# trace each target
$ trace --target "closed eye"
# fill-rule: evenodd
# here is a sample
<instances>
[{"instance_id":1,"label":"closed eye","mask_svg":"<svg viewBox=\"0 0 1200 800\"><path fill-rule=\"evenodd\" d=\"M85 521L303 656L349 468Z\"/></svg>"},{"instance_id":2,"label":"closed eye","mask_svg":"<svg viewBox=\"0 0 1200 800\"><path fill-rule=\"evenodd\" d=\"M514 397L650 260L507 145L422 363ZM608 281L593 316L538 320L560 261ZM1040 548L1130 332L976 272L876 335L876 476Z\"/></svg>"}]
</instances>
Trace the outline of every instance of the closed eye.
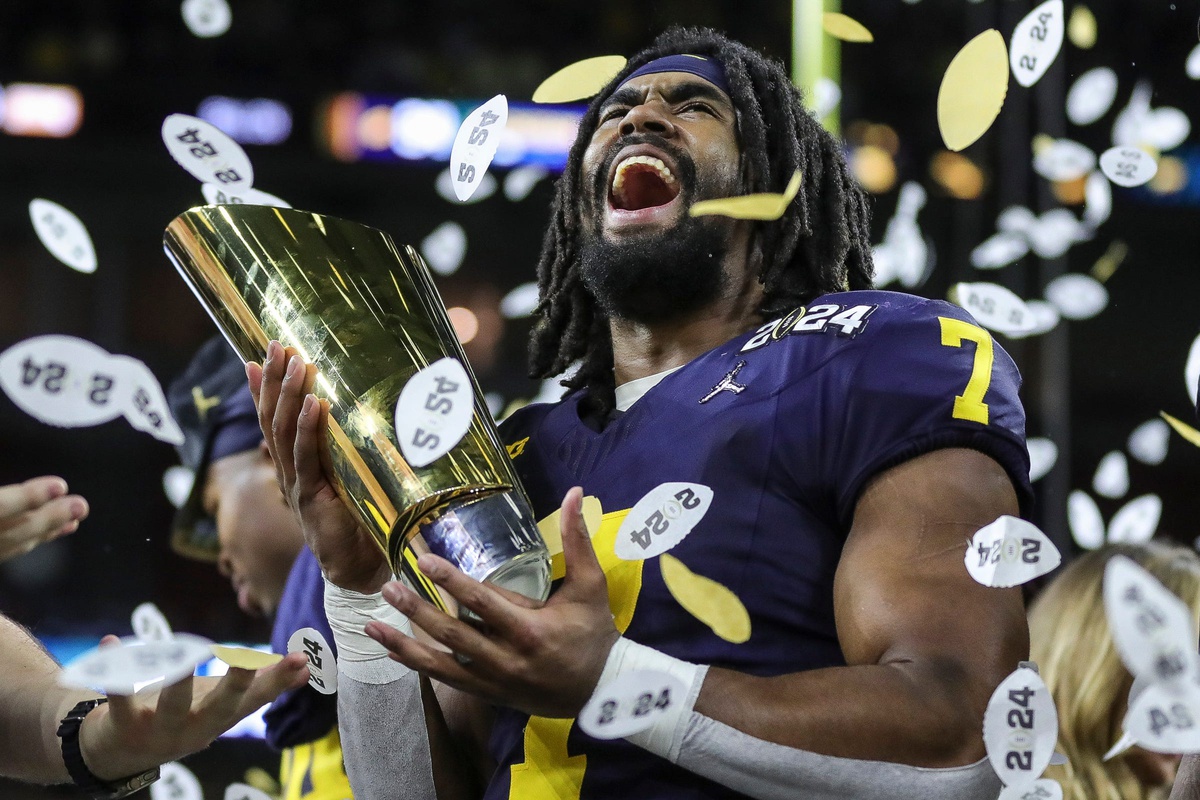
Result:
<instances>
[{"instance_id":1,"label":"closed eye","mask_svg":"<svg viewBox=\"0 0 1200 800\"><path fill-rule=\"evenodd\" d=\"M692 111L699 111L713 116L717 115L715 110L710 106L701 102L689 102L680 108L681 113Z\"/></svg>"},{"instance_id":2,"label":"closed eye","mask_svg":"<svg viewBox=\"0 0 1200 800\"><path fill-rule=\"evenodd\" d=\"M619 106L612 106L601 113L600 123L603 123L615 118L619 118L625 116L628 112L627 108Z\"/></svg>"}]
</instances>

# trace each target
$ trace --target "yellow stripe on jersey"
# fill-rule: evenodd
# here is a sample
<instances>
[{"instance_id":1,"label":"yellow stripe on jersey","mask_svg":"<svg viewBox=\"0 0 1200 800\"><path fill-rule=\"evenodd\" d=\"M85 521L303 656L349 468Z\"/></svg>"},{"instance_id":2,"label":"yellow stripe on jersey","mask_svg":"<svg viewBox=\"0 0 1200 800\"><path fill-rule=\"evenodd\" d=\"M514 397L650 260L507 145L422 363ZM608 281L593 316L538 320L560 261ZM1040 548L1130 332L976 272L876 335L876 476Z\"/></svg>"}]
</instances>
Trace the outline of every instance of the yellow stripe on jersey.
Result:
<instances>
[{"instance_id":1,"label":"yellow stripe on jersey","mask_svg":"<svg viewBox=\"0 0 1200 800\"><path fill-rule=\"evenodd\" d=\"M328 735L314 742L284 749L279 773L282 790L282 800L351 800L353 796L344 767L338 729L335 724Z\"/></svg>"}]
</instances>

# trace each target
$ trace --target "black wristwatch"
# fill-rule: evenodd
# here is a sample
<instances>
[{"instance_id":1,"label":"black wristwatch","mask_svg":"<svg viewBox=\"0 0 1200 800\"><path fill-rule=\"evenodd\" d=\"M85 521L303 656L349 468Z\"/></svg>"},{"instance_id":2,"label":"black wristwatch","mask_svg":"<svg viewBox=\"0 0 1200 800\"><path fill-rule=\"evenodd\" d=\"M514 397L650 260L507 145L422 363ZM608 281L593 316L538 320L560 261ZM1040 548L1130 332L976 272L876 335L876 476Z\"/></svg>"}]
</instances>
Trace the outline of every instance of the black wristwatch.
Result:
<instances>
[{"instance_id":1,"label":"black wristwatch","mask_svg":"<svg viewBox=\"0 0 1200 800\"><path fill-rule=\"evenodd\" d=\"M79 743L79 730L84 718L96 707L107 702L106 697L78 702L60 723L57 734L61 741L62 756L67 770L77 787L97 800L115 800L126 797L148 786L159 778L160 772L158 767L130 777L111 782L103 781L92 773L83 760Z\"/></svg>"}]
</instances>

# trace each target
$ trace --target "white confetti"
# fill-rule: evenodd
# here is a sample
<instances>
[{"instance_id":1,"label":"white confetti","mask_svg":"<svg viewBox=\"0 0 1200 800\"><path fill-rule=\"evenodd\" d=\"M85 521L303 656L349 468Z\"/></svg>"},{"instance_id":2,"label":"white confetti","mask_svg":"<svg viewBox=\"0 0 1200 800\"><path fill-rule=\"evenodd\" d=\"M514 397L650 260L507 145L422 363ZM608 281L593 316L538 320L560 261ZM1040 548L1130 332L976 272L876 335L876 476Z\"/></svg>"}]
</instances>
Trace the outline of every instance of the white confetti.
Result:
<instances>
[{"instance_id":1,"label":"white confetti","mask_svg":"<svg viewBox=\"0 0 1200 800\"><path fill-rule=\"evenodd\" d=\"M686 537L703 518L709 509L713 496L712 489L701 484L677 482L670 482L659 485L642 497L631 509L619 528L615 538L615 554L623 560L634 561L652 558L670 550Z\"/></svg>"},{"instance_id":2,"label":"white confetti","mask_svg":"<svg viewBox=\"0 0 1200 800\"><path fill-rule=\"evenodd\" d=\"M195 667L212 656L210 641L188 634L175 634L172 638L162 641L145 642L132 637L122 638L120 644L94 648L75 659L59 673L58 683L63 686L84 689L94 689L107 694L130 695L143 684L160 680L169 686L193 674Z\"/></svg>"},{"instance_id":3,"label":"white confetti","mask_svg":"<svg viewBox=\"0 0 1200 800\"><path fill-rule=\"evenodd\" d=\"M1133 736L1127 731L1124 731L1120 739L1102 756L1102 761L1106 762L1120 755L1136 745L1137 743Z\"/></svg>"},{"instance_id":4,"label":"white confetti","mask_svg":"<svg viewBox=\"0 0 1200 800\"><path fill-rule=\"evenodd\" d=\"M189 115L176 113L170 115L164 120L161 130L162 139L173 159L202 183L211 183L237 194L252 186L254 174L250 160L240 146L233 139L205 120Z\"/></svg>"},{"instance_id":5,"label":"white confetti","mask_svg":"<svg viewBox=\"0 0 1200 800\"><path fill-rule=\"evenodd\" d=\"M201 189L207 203L212 205L239 204L269 206L285 208L292 208L288 202L270 193L250 187L244 187L237 190L229 190L212 183L204 183Z\"/></svg>"},{"instance_id":6,"label":"white confetti","mask_svg":"<svg viewBox=\"0 0 1200 800\"><path fill-rule=\"evenodd\" d=\"M1062 800L1063 796L1062 786L1056 781L1048 778L1040 778L1031 784L1006 787L998 796L997 800ZM1055 764L1052 758L1051 765Z\"/></svg>"},{"instance_id":7,"label":"white confetti","mask_svg":"<svg viewBox=\"0 0 1200 800\"><path fill-rule=\"evenodd\" d=\"M1136 677L1144 677L1152 683L1170 683L1174 688L1193 683L1200 670L1200 655L1196 648L1196 633L1191 612L1187 605L1132 559L1118 555L1110 558L1106 564L1103 585L1105 612L1116 648L1127 669ZM1140 743L1142 738L1135 729L1129 728Z\"/></svg>"},{"instance_id":8,"label":"white confetti","mask_svg":"<svg viewBox=\"0 0 1200 800\"><path fill-rule=\"evenodd\" d=\"M413 467L423 467L432 463L450 451L467 432L473 417L473 391L469 376L461 363L452 357L445 357L420 370L410 378L401 392L396 405L395 428L398 441L406 461Z\"/></svg>"},{"instance_id":9,"label":"white confetti","mask_svg":"<svg viewBox=\"0 0 1200 800\"><path fill-rule=\"evenodd\" d=\"M421 241L420 248L422 255L432 271L442 276L449 276L458 270L466 254L467 240L465 229L456 222L448 221L440 224L427 236Z\"/></svg>"},{"instance_id":10,"label":"white confetti","mask_svg":"<svg viewBox=\"0 0 1200 800\"><path fill-rule=\"evenodd\" d=\"M1080 548L1087 550L1095 550L1104 543L1105 529L1103 518L1096 503L1087 493L1080 490L1073 490L1068 497L1068 522L1073 539Z\"/></svg>"},{"instance_id":11,"label":"white confetti","mask_svg":"<svg viewBox=\"0 0 1200 800\"><path fill-rule=\"evenodd\" d=\"M1045 288L1044 297L1057 308L1063 317L1072 320L1083 320L1096 316L1108 305L1108 292L1101 283L1087 274L1069 273L1053 279Z\"/></svg>"},{"instance_id":12,"label":"white confetti","mask_svg":"<svg viewBox=\"0 0 1200 800\"><path fill-rule=\"evenodd\" d=\"M332 651L322 633L314 628L306 627L293 632L287 643L287 653L305 652L309 663L309 685L322 694L330 695L336 693L338 672L335 658Z\"/></svg>"},{"instance_id":13,"label":"white confetti","mask_svg":"<svg viewBox=\"0 0 1200 800\"><path fill-rule=\"evenodd\" d=\"M1024 236L1014 233L1001 231L995 234L976 247L972 252L970 258L973 267L980 269L998 269L1015 262L1027 254L1030 248L1028 242Z\"/></svg>"},{"instance_id":14,"label":"white confetti","mask_svg":"<svg viewBox=\"0 0 1200 800\"><path fill-rule=\"evenodd\" d=\"M1036 781L1044 771L1054 751L1058 733L1057 713L1048 688L1035 670L1022 666L1009 675L997 688L990 698L984 717L984 742L988 757L1001 781L1008 787L1028 786Z\"/></svg>"},{"instance_id":15,"label":"white confetti","mask_svg":"<svg viewBox=\"0 0 1200 800\"><path fill-rule=\"evenodd\" d=\"M1089 175L1085 183L1085 206L1083 214L1083 222L1093 228L1097 228L1110 218L1112 207L1112 193L1111 184L1102 172L1097 171Z\"/></svg>"},{"instance_id":16,"label":"white confetti","mask_svg":"<svg viewBox=\"0 0 1200 800\"><path fill-rule=\"evenodd\" d=\"M175 465L165 470L163 476L163 490L172 506L177 509L181 508L186 501L192 490L195 479L194 471L181 465Z\"/></svg>"},{"instance_id":17,"label":"white confetti","mask_svg":"<svg viewBox=\"0 0 1200 800\"><path fill-rule=\"evenodd\" d=\"M93 244L85 226L74 214L62 206L49 200L39 198L31 201L29 205L30 218L40 241L55 258L72 269L85 273L94 273L98 265Z\"/></svg>"},{"instance_id":18,"label":"white confetti","mask_svg":"<svg viewBox=\"0 0 1200 800\"><path fill-rule=\"evenodd\" d=\"M1031 331L1035 323L1032 314L1019 297L1006 288L993 283L957 283L951 290L951 300L969 311L972 315L983 327L1003 333L1021 333Z\"/></svg>"},{"instance_id":19,"label":"white confetti","mask_svg":"<svg viewBox=\"0 0 1200 800\"><path fill-rule=\"evenodd\" d=\"M1049 473L1057 461L1058 449L1054 442L1046 438L1037 437L1028 439L1026 443L1030 458L1030 481L1035 482Z\"/></svg>"},{"instance_id":20,"label":"white confetti","mask_svg":"<svg viewBox=\"0 0 1200 800\"><path fill-rule=\"evenodd\" d=\"M608 740L622 738L646 729L653 725L661 715L685 700L686 689L679 679L667 673L648 670L640 670L626 673L598 688L577 716L577 722L581 730L594 738Z\"/></svg>"},{"instance_id":21,"label":"white confetti","mask_svg":"<svg viewBox=\"0 0 1200 800\"><path fill-rule=\"evenodd\" d=\"M1190 346L1185 368L1185 385L1193 407L1197 406L1197 394L1200 382L1200 337L1197 337Z\"/></svg>"},{"instance_id":22,"label":"white confetti","mask_svg":"<svg viewBox=\"0 0 1200 800\"><path fill-rule=\"evenodd\" d=\"M1123 497L1129 491L1129 476L1127 459L1122 451L1111 451L1102 458L1093 477L1092 487L1094 492L1104 497L1112 499Z\"/></svg>"},{"instance_id":23,"label":"white confetti","mask_svg":"<svg viewBox=\"0 0 1200 800\"><path fill-rule=\"evenodd\" d=\"M196 36L202 38L209 38L221 36L230 28L232 17L231 9L226 0L184 0L181 6L181 14L186 26Z\"/></svg>"},{"instance_id":24,"label":"white confetti","mask_svg":"<svg viewBox=\"0 0 1200 800\"><path fill-rule=\"evenodd\" d=\"M883 242L874 249L875 256L884 266L884 274L898 280L905 288L913 288L923 283L932 267L932 261L927 244L917 223L917 215L927 202L927 194L920 184L910 181L902 186L899 193L896 210L886 227ZM883 286L887 281L876 281Z\"/></svg>"},{"instance_id":25,"label":"white confetti","mask_svg":"<svg viewBox=\"0 0 1200 800\"><path fill-rule=\"evenodd\" d=\"M482 176L487 170L494 158L507 122L508 112L507 98L503 95L497 95L467 115L459 129L452 148L450 163L455 196L461 202L465 202L478 190Z\"/></svg>"},{"instance_id":26,"label":"white confetti","mask_svg":"<svg viewBox=\"0 0 1200 800\"><path fill-rule=\"evenodd\" d=\"M1100 158L1100 166L1103 173L1110 181L1124 187L1132 187L1141 185L1152 179L1157 172L1158 166L1157 161L1148 153L1137 147L1113 147L1103 153Z\"/></svg>"},{"instance_id":27,"label":"white confetti","mask_svg":"<svg viewBox=\"0 0 1200 800\"><path fill-rule=\"evenodd\" d=\"M1189 135L1191 126L1188 117L1177 108L1170 107L1150 108L1153 91L1150 82L1142 80L1136 84L1128 104L1116 117L1112 133L1113 146L1141 147L1145 146L1158 151L1170 150L1184 142Z\"/></svg>"},{"instance_id":28,"label":"white confetti","mask_svg":"<svg viewBox=\"0 0 1200 800\"><path fill-rule=\"evenodd\" d=\"M184 435L170 412L168 403L157 379L143 362L128 356L115 355L110 357L109 364L121 374L120 382L123 387L128 387L129 391L122 393L124 416L134 428L149 433L157 439L176 445L183 445Z\"/></svg>"},{"instance_id":29,"label":"white confetti","mask_svg":"<svg viewBox=\"0 0 1200 800\"><path fill-rule=\"evenodd\" d=\"M1139 462L1150 465L1159 465L1164 461L1167 454L1170 437L1170 429L1167 423L1160 418L1154 418L1136 427L1127 440L1127 451Z\"/></svg>"},{"instance_id":30,"label":"white confetti","mask_svg":"<svg viewBox=\"0 0 1200 800\"><path fill-rule=\"evenodd\" d=\"M133 633L138 640L145 642L161 642L173 638L173 632L169 623L156 605L150 602L145 602L137 606L132 613L131 621Z\"/></svg>"},{"instance_id":31,"label":"white confetti","mask_svg":"<svg viewBox=\"0 0 1200 800\"><path fill-rule=\"evenodd\" d=\"M1185 70L1188 77L1194 80L1200 80L1200 44L1196 44L1190 51L1185 64Z\"/></svg>"},{"instance_id":32,"label":"white confetti","mask_svg":"<svg viewBox=\"0 0 1200 800\"><path fill-rule=\"evenodd\" d=\"M1011 38L1009 52L1011 69L1014 77L1021 86L1030 87L1042 77L1057 56L1062 46L1065 30L1064 8L1062 0L1048 0L1035 8L1018 23Z\"/></svg>"},{"instance_id":33,"label":"white confetti","mask_svg":"<svg viewBox=\"0 0 1200 800\"><path fill-rule=\"evenodd\" d=\"M1078 220L1072 212L1066 209L1052 209L1039 216L1036 222L1026 233L1033 250L1040 258L1047 259L1057 258L1065 254L1072 244L1090 239L1093 235L1092 229Z\"/></svg>"},{"instance_id":34,"label":"white confetti","mask_svg":"<svg viewBox=\"0 0 1200 800\"><path fill-rule=\"evenodd\" d=\"M203 792L199 781L190 770L177 762L167 762L160 767L160 779L149 786L150 800L203 800Z\"/></svg>"},{"instance_id":35,"label":"white confetti","mask_svg":"<svg viewBox=\"0 0 1200 800\"><path fill-rule=\"evenodd\" d=\"M529 165L512 169L505 177L503 184L503 191L506 198L513 202L518 202L525 199L536 185L549 174L546 168L535 165Z\"/></svg>"},{"instance_id":36,"label":"white confetti","mask_svg":"<svg viewBox=\"0 0 1200 800\"><path fill-rule=\"evenodd\" d=\"M1025 234L1032 230L1037 223L1037 216L1028 208L1021 206L1012 206L1007 208L998 215L996 223L997 229L1003 232Z\"/></svg>"},{"instance_id":37,"label":"white confetti","mask_svg":"<svg viewBox=\"0 0 1200 800\"><path fill-rule=\"evenodd\" d=\"M1200 687L1189 681L1181 687L1172 689L1161 685L1151 685L1131 702L1123 724L1130 737L1143 749L1162 753L1181 754L1200 752Z\"/></svg>"},{"instance_id":38,"label":"white confetti","mask_svg":"<svg viewBox=\"0 0 1200 800\"><path fill-rule=\"evenodd\" d=\"M1044 533L1031 523L1005 514L976 532L968 544L964 560L968 573L979 583L987 587L1006 588L1022 584L1051 572L1061 563L1061 554Z\"/></svg>"},{"instance_id":39,"label":"white confetti","mask_svg":"<svg viewBox=\"0 0 1200 800\"><path fill-rule=\"evenodd\" d=\"M1086 175L1096 167L1097 157L1094 151L1078 142L1067 139L1057 139L1038 151L1035 155L1033 163L1035 171L1040 175L1050 181L1073 181Z\"/></svg>"},{"instance_id":40,"label":"white confetti","mask_svg":"<svg viewBox=\"0 0 1200 800\"><path fill-rule=\"evenodd\" d=\"M813 88L813 114L819 121L832 112L839 105L842 95L840 86L830 78L822 76L817 79Z\"/></svg>"},{"instance_id":41,"label":"white confetti","mask_svg":"<svg viewBox=\"0 0 1200 800\"><path fill-rule=\"evenodd\" d=\"M1161 517L1162 501L1157 495L1147 493L1130 501L1115 514L1109 524L1107 538L1109 542L1141 543L1148 541L1153 537Z\"/></svg>"},{"instance_id":42,"label":"white confetti","mask_svg":"<svg viewBox=\"0 0 1200 800\"><path fill-rule=\"evenodd\" d=\"M537 282L527 282L516 287L503 297L500 304L501 313L505 318L512 319L522 318L531 315L536 308L539 297Z\"/></svg>"},{"instance_id":43,"label":"white confetti","mask_svg":"<svg viewBox=\"0 0 1200 800\"><path fill-rule=\"evenodd\" d=\"M1034 299L1026 301L1026 305L1034 316L1034 326L1029 330L1020 334L1009 334L1014 338L1026 338L1044 334L1056 327L1060 321L1061 317L1056 307L1046 301Z\"/></svg>"},{"instance_id":44,"label":"white confetti","mask_svg":"<svg viewBox=\"0 0 1200 800\"><path fill-rule=\"evenodd\" d=\"M247 784L241 783L234 783L229 785L226 789L223 800L275 800L271 796L261 790Z\"/></svg>"},{"instance_id":45,"label":"white confetti","mask_svg":"<svg viewBox=\"0 0 1200 800\"><path fill-rule=\"evenodd\" d=\"M1096 122L1110 110L1115 99L1118 88L1118 80L1114 71L1107 67L1097 67L1082 74L1075 81L1068 92L1066 102L1066 112L1069 120L1075 125L1082 126Z\"/></svg>"},{"instance_id":46,"label":"white confetti","mask_svg":"<svg viewBox=\"0 0 1200 800\"><path fill-rule=\"evenodd\" d=\"M455 182L450 168L446 168L437 175L435 182L435 189L442 198L457 205L478 203L492 196L498 188L498 183L490 172L484 174L480 180L478 189L466 201L459 201L455 193Z\"/></svg>"}]
</instances>

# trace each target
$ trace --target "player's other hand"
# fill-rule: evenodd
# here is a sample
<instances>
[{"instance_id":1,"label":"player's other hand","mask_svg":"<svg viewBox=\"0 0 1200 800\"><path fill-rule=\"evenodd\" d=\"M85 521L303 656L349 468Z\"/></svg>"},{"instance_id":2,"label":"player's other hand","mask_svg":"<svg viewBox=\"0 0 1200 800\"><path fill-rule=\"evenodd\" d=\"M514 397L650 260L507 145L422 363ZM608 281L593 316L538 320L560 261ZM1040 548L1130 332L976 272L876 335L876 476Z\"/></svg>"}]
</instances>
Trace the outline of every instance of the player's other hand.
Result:
<instances>
[{"instance_id":1,"label":"player's other hand","mask_svg":"<svg viewBox=\"0 0 1200 800\"><path fill-rule=\"evenodd\" d=\"M0 486L0 561L24 554L44 542L74 532L89 512L88 504L82 496L68 494L67 481L55 476L42 476L17 484Z\"/></svg>"},{"instance_id":2,"label":"player's other hand","mask_svg":"<svg viewBox=\"0 0 1200 800\"><path fill-rule=\"evenodd\" d=\"M221 678L188 678L165 688L149 688L133 696L110 696L108 703L88 713L80 730L80 746L85 761L96 776L109 781L130 776L203 749L237 722L276 698L283 691L303 685L309 676L306 655L294 652L276 664L256 671L232 668ZM119 643L115 636L108 636L100 643L107 646Z\"/></svg>"},{"instance_id":3,"label":"player's other hand","mask_svg":"<svg viewBox=\"0 0 1200 800\"><path fill-rule=\"evenodd\" d=\"M366 593L377 592L391 574L378 547L362 529L334 489L326 441L328 405L308 393L316 368L306 364L293 348L285 350L277 341L270 341L265 364L247 363L247 376L251 393L254 398L262 431L275 466L280 487L287 502L299 520L306 540L328 580L343 588Z\"/></svg>"}]
</instances>

